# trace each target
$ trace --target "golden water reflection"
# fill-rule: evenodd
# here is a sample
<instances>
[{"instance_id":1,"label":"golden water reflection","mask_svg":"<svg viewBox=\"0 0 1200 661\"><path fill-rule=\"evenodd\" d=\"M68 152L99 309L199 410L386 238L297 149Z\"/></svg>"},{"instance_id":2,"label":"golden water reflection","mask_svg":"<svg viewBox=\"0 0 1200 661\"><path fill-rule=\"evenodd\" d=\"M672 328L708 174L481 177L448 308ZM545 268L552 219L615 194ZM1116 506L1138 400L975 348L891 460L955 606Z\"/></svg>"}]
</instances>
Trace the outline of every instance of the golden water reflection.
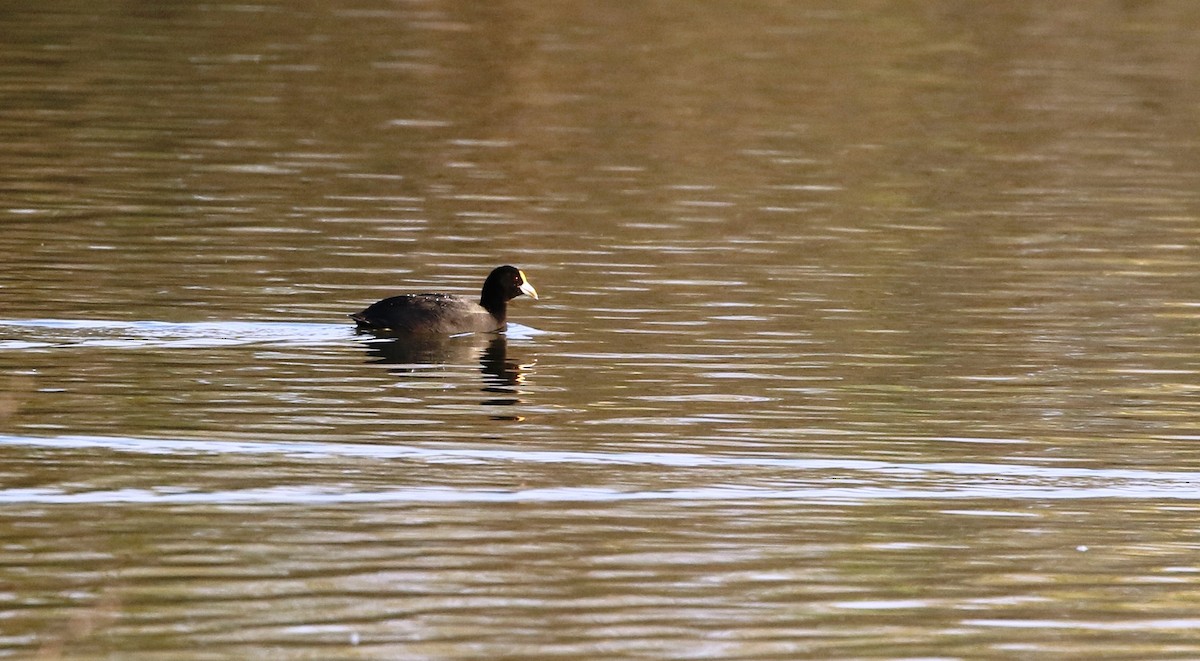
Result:
<instances>
[{"instance_id":1,"label":"golden water reflection","mask_svg":"<svg viewBox=\"0 0 1200 661\"><path fill-rule=\"evenodd\" d=\"M1193 121L1200 91L1200 9L1180 0L1104 4L837 2L656 3L266 2L22 4L0 12L0 432L0 657L192 659L202 649L223 656L289 658L807 658L1012 656L1200 656L1193 613L1197 352L1200 140ZM344 315L397 290L476 294L480 269L517 262L537 281L542 300L514 311L521 332L414 344L357 336Z\"/></svg>"}]
</instances>

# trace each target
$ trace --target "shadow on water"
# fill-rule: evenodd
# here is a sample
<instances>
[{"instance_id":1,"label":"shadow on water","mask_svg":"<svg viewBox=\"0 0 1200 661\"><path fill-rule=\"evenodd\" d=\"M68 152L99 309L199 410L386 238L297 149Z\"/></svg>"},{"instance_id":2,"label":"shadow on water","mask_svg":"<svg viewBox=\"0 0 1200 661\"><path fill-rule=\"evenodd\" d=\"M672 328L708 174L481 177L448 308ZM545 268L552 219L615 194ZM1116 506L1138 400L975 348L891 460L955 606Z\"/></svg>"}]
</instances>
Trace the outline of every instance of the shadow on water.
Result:
<instances>
[{"instance_id":1,"label":"shadow on water","mask_svg":"<svg viewBox=\"0 0 1200 661\"><path fill-rule=\"evenodd\" d=\"M532 368L532 362L522 363L509 356L509 339L526 340L542 331L514 324L507 334L471 334L456 336L400 336L371 333L358 333L342 324L225 321L220 322L180 323L152 321L68 320L52 319L0 319L0 351L52 351L85 348L118 349L182 349L260 346L282 347L289 346L339 345L358 336L364 336L370 363L388 365L392 374L411 378L434 375L450 369L477 365L483 376L482 392L487 396L481 403L492 407L514 406L522 403L520 387ZM496 415L497 420L519 420L518 416ZM0 418L6 409L6 400L0 398Z\"/></svg>"},{"instance_id":2,"label":"shadow on water","mask_svg":"<svg viewBox=\"0 0 1200 661\"><path fill-rule=\"evenodd\" d=\"M392 366L390 372L402 377L426 376L431 370L441 370L448 366L478 364L484 381L481 390L487 398L482 401L481 405L500 407L522 404L520 386L532 368L532 363L524 364L509 356L508 339L503 335L479 334L444 337L389 336L385 334L372 334L377 338L368 344L369 363ZM520 420L520 416L506 415L494 415L493 420Z\"/></svg>"}]
</instances>

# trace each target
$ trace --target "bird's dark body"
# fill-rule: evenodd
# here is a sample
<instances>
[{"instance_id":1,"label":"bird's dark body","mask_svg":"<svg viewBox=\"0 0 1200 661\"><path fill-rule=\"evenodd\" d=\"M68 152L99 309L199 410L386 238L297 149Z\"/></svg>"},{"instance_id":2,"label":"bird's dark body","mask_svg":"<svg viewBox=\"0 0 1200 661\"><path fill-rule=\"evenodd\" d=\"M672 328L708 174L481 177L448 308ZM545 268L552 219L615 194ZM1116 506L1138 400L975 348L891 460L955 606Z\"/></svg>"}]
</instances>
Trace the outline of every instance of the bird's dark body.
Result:
<instances>
[{"instance_id":1,"label":"bird's dark body","mask_svg":"<svg viewBox=\"0 0 1200 661\"><path fill-rule=\"evenodd\" d=\"M473 332L491 332L503 330L506 324L504 319L499 319L475 301L454 295L424 293L393 296L374 303L361 312L350 315L360 329L406 333L454 334Z\"/></svg>"}]
</instances>

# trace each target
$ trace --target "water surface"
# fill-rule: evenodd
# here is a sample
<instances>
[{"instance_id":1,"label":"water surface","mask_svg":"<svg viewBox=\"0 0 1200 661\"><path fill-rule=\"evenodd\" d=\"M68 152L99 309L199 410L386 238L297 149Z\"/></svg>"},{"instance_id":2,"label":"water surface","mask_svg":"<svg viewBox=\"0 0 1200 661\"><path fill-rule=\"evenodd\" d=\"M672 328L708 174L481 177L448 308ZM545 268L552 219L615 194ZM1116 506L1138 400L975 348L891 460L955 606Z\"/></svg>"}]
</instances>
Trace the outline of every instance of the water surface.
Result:
<instances>
[{"instance_id":1,"label":"water surface","mask_svg":"<svg viewBox=\"0 0 1200 661\"><path fill-rule=\"evenodd\" d=\"M796 3L511 6L351 1L347 3L67 3L0 10L0 249L0 656L12 658L436 658L440 659L1175 658L1200 656L1195 601L1200 365L1200 139L1194 128L1200 78L1193 5L1174 1L1103 6ZM345 315L400 290L475 294L489 269L505 262L523 267L543 298L514 300L509 333L408 342L357 334Z\"/></svg>"}]
</instances>

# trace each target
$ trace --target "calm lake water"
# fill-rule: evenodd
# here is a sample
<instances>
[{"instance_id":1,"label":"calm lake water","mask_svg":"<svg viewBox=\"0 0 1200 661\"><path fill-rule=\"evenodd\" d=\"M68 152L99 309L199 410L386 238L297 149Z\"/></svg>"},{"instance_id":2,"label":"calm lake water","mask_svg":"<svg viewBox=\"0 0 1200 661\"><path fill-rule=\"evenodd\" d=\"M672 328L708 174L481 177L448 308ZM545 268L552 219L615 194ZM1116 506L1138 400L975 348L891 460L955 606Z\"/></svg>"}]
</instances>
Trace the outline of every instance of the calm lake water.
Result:
<instances>
[{"instance_id":1,"label":"calm lake water","mask_svg":"<svg viewBox=\"0 0 1200 661\"><path fill-rule=\"evenodd\" d=\"M95 2L11 3L0 11L0 658L58 659L735 659L1198 658L1200 650L1200 6L1192 2L1057 3L849 2L464 3L431 1ZM492 266L520 265L543 297L513 301L510 333L413 344L357 335L345 315L391 293L434 290L474 295Z\"/></svg>"}]
</instances>

